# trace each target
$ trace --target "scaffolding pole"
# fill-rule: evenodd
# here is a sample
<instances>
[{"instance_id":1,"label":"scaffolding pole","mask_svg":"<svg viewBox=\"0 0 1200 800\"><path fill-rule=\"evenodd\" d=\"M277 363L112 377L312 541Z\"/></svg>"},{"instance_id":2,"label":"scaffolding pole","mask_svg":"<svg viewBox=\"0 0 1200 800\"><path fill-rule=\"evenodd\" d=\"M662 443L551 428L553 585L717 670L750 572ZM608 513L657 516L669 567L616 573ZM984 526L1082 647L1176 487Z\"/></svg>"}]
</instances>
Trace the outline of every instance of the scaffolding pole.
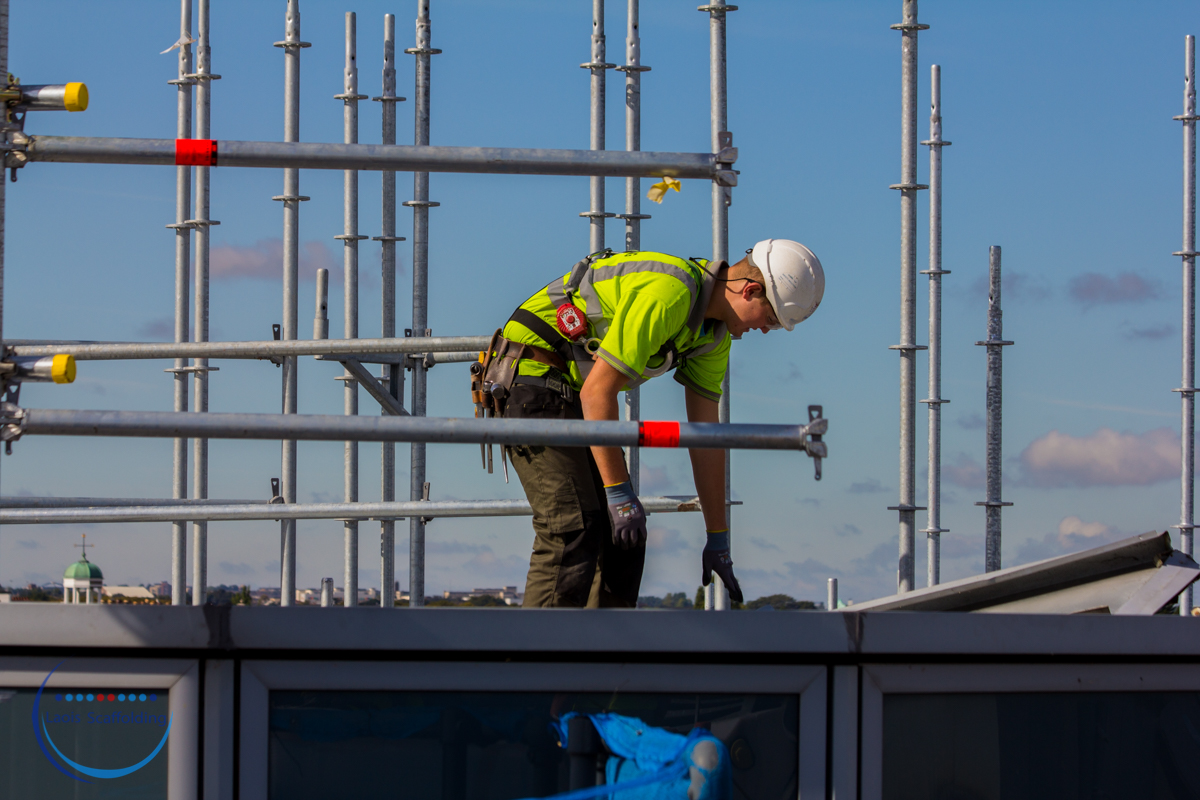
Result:
<instances>
[{"instance_id":1,"label":"scaffolding pole","mask_svg":"<svg viewBox=\"0 0 1200 800\"><path fill-rule=\"evenodd\" d=\"M103 360L193 358L270 359L285 356L313 356L331 358L352 357L366 362L373 355L391 358L407 355L441 356L450 353L477 353L487 347L489 336L465 336L461 337L419 337L399 339L357 339L229 342L133 343L47 342L28 343L24 340L8 340L14 356L38 356L70 354L78 361Z\"/></svg>"},{"instance_id":2,"label":"scaffolding pole","mask_svg":"<svg viewBox=\"0 0 1200 800\"><path fill-rule=\"evenodd\" d=\"M1002 568L1002 542L1001 509L1013 503L1001 501L1002 485L1002 417L1003 405L1002 382L1002 364L1003 348L1014 343L1003 339L1002 306L1001 247L992 245L989 254L989 297L987 339L976 343L987 348L986 423L986 500L975 504L984 507L986 516L985 537L985 572L994 572Z\"/></svg>"},{"instance_id":3,"label":"scaffolding pole","mask_svg":"<svg viewBox=\"0 0 1200 800\"><path fill-rule=\"evenodd\" d=\"M294 168L340 170L445 172L450 173L630 177L670 176L681 179L707 179L732 187L738 178L730 166L737 158L732 149L720 153L642 152L512 148L268 142L215 140L181 145L173 139L59 137L38 135L23 137L13 149L30 162L165 165L205 163L210 166L279 169Z\"/></svg>"},{"instance_id":4,"label":"scaffolding pole","mask_svg":"<svg viewBox=\"0 0 1200 800\"><path fill-rule=\"evenodd\" d=\"M210 183L209 166L195 166L195 195L194 306L194 342L207 342L209 335L209 280L210 226L220 223L210 219ZM195 132L196 139L207 139L211 134L211 82L221 77L211 73L210 20L210 0L199 0L196 45L196 71L193 77L196 83ZM207 598L207 521L194 521L192 526L193 542L193 605L203 605ZM209 458L208 440L196 439L193 443L193 497L203 499L208 497ZM205 358L197 358L193 366L194 397L193 410L199 413L207 413L209 406L209 373L212 369Z\"/></svg>"},{"instance_id":5,"label":"scaffolding pole","mask_svg":"<svg viewBox=\"0 0 1200 800\"><path fill-rule=\"evenodd\" d=\"M1181 396L1181 433L1182 445L1181 478L1181 522L1176 526L1180 532L1180 550L1189 556L1193 554L1193 532L1195 528L1193 512L1194 494L1195 398L1194 372L1195 368L1195 256L1196 149L1195 138L1196 107L1195 72L1195 36L1187 35L1185 41L1184 114L1173 118L1183 122L1183 221L1182 250L1173 254L1182 258L1182 387L1176 390ZM1189 615L1193 606L1193 590L1190 585L1179 597L1179 612L1183 617Z\"/></svg>"},{"instance_id":6,"label":"scaffolding pole","mask_svg":"<svg viewBox=\"0 0 1200 800\"><path fill-rule=\"evenodd\" d=\"M430 336L428 325L428 209L440 204L429 201L429 171L416 171L414 175L414 199L403 204L413 208L412 305L412 334ZM415 56L414 147L427 147L430 140L430 80L431 56L442 51L431 48L431 25L428 0L418 0L418 17L416 21L416 46L404 51ZM425 587L425 520L420 516L409 518L410 540L409 545L410 607L424 607ZM410 452L410 501L428 499L429 488L426 479L426 448L424 442L413 442ZM424 417L426 412L427 373L424 361L412 361L412 417Z\"/></svg>"},{"instance_id":7,"label":"scaffolding pole","mask_svg":"<svg viewBox=\"0 0 1200 800\"><path fill-rule=\"evenodd\" d=\"M283 202L283 283L282 340L289 341L298 339L298 283L299 203L310 198L299 195L299 168L289 167L284 170L284 193L272 199ZM299 142L299 106L300 50L311 45L300 40L301 24L298 0L288 0L285 22L285 39L274 44L283 49L285 60L284 101L284 142ZM294 520L282 520L281 525L281 606L294 605L296 569L296 526ZM295 503L297 488L297 441L286 439L281 442L281 490L284 503ZM282 412L286 415L297 414L297 375L298 361L295 355L282 359Z\"/></svg>"},{"instance_id":8,"label":"scaffolding pole","mask_svg":"<svg viewBox=\"0 0 1200 800\"><path fill-rule=\"evenodd\" d=\"M597 152L605 150L606 70L614 68L616 64L606 63L606 41L604 25L604 0L592 0L591 60L579 66L590 71L589 139L591 151ZM605 249L605 219L615 215L605 212L605 179L601 176L592 176L589 182L590 210L579 215L589 220L589 252L596 253Z\"/></svg>"},{"instance_id":9,"label":"scaffolding pole","mask_svg":"<svg viewBox=\"0 0 1200 800\"><path fill-rule=\"evenodd\" d=\"M941 326L942 276L951 272L942 268L942 148L952 143L942 140L942 124L940 94L940 65L931 65L931 95L930 140L920 143L930 148L929 180L930 225L929 230L929 269L921 272L929 277L929 367L928 398L919 401L928 405L928 525L923 531L927 536L927 585L932 586L940 584L940 552L941 534L948 531L941 527L940 508L941 464L941 405L950 402L941 397Z\"/></svg>"},{"instance_id":10,"label":"scaffolding pole","mask_svg":"<svg viewBox=\"0 0 1200 800\"><path fill-rule=\"evenodd\" d=\"M411 515L419 515L427 519L510 516L530 516L533 510L525 500L479 500L475 501L413 501L373 503L354 503L272 504L265 502L226 501L210 504L180 506L162 501L148 501L151 505L133 506L128 504L96 507L0 508L0 524L84 524L161 522L177 520L182 514L186 520L241 521L290 519L351 520L403 519ZM700 510L698 497L646 497L641 499L647 513L695 512Z\"/></svg>"},{"instance_id":11,"label":"scaffolding pole","mask_svg":"<svg viewBox=\"0 0 1200 800\"><path fill-rule=\"evenodd\" d=\"M628 0L627 15L626 63L615 68L625 73L625 116L626 152L640 152L640 130L641 108L640 88L641 74L651 69L641 64L640 53L639 16L639 0ZM650 215L641 213L640 178L630 177L625 180L625 213L617 216L625 221L625 251L633 252L641 250L640 225L642 220L649 219ZM634 494L640 492L640 450L632 446L627 451L628 469ZM640 388L635 387L625 392L625 420L640 420Z\"/></svg>"},{"instance_id":12,"label":"scaffolding pole","mask_svg":"<svg viewBox=\"0 0 1200 800\"><path fill-rule=\"evenodd\" d=\"M394 416L369 416L223 413L196 414L175 412L26 409L7 406L0 410L0 427L7 442L28 435L132 437L137 438L204 438L278 440L409 442L576 447L580 446L797 450L824 459L826 443L807 439L827 432L828 420L821 417L805 425L693 423L666 421L610 421Z\"/></svg>"},{"instance_id":13,"label":"scaffolding pole","mask_svg":"<svg viewBox=\"0 0 1200 800\"><path fill-rule=\"evenodd\" d=\"M344 336L346 340L358 339L358 273L359 241L366 238L358 233L358 171L346 170L343 177L344 232L335 238L343 241L344 297ZM345 144L358 144L358 102L367 97L358 93L358 74L356 62L356 13L345 12L345 62L343 74L343 93L334 97L343 101L343 131ZM359 525L357 519L343 519L344 576L344 607L357 606ZM357 503L359 499L359 450L357 441L345 441L344 446L344 499L346 503ZM348 416L358 415L358 384L350 369L343 369L343 412Z\"/></svg>"},{"instance_id":14,"label":"scaffolding pole","mask_svg":"<svg viewBox=\"0 0 1200 800\"><path fill-rule=\"evenodd\" d=\"M710 51L710 103L711 145L715 159L728 158L732 148L732 135L727 129L726 13L737 10L737 6L728 5L722 0L701 6L697 10L709 13ZM712 187L712 259L717 262L728 260L728 209L732 200L730 185L716 181ZM715 574L705 592L705 610L724 610L729 608L728 590L722 583L720 577ZM719 404L719 422L728 424L730 420L730 378L727 370L722 385L722 392ZM725 451L725 475L726 523L731 530L731 476L730 453ZM731 163L717 164L719 169L731 169Z\"/></svg>"},{"instance_id":15,"label":"scaffolding pole","mask_svg":"<svg viewBox=\"0 0 1200 800\"><path fill-rule=\"evenodd\" d=\"M915 478L916 352L927 348L916 344L916 191L929 188L916 182L917 156L917 33L929 27L917 22L918 9L917 0L903 0L903 21L890 27L901 32L902 41L901 132L901 182L888 187L901 192L900 293L900 343L889 348L900 352L899 430L899 504L888 508L899 512L898 592L903 593L915 589L915 512L922 509L915 505Z\"/></svg>"},{"instance_id":16,"label":"scaffolding pole","mask_svg":"<svg viewBox=\"0 0 1200 800\"><path fill-rule=\"evenodd\" d=\"M174 338L176 342L186 342L190 339L189 326L190 232L195 225L191 220L191 171L189 166L176 166L176 221L170 226L175 232L175 273ZM169 82L177 86L177 139L192 138L192 86L195 82L192 72L191 28L192 18L192 0L181 0L180 34L178 60L178 78ZM187 605L186 540L186 524L177 521L172 527L171 581L172 605ZM173 444L172 475L172 497L187 498L187 459L188 443L185 438L176 438ZM190 371L186 358L177 358L170 372L173 378L173 407L175 412L188 412L188 379Z\"/></svg>"},{"instance_id":17,"label":"scaffolding pole","mask_svg":"<svg viewBox=\"0 0 1200 800\"><path fill-rule=\"evenodd\" d=\"M396 235L396 172L384 171L382 175L382 234L374 239L381 242L382 339L394 339L396 334L396 243L405 239ZM373 99L382 103L382 144L396 145L396 103L404 99L396 96L395 44L395 16L387 13L384 19L384 53L382 77L382 95ZM381 523L380 541L381 567L381 607L394 607L395 593L392 588L395 582L395 520L385 518ZM395 501L396 485L396 456L394 443L383 443L381 449L381 500L386 503ZM380 380L398 407L402 402L403 393L400 389L403 377L402 364L383 364Z\"/></svg>"}]
</instances>

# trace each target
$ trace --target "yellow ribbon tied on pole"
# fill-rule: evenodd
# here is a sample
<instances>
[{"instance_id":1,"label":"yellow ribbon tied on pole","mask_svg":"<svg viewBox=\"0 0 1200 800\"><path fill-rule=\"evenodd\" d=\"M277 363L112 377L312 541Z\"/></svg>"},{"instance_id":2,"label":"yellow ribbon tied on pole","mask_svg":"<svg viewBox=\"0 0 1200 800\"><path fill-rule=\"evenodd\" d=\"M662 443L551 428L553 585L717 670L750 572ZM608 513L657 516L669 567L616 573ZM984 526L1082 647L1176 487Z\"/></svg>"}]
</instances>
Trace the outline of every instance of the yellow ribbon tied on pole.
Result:
<instances>
[{"instance_id":1,"label":"yellow ribbon tied on pole","mask_svg":"<svg viewBox=\"0 0 1200 800\"><path fill-rule=\"evenodd\" d=\"M681 182L677 179L670 177L664 177L661 182L654 184L648 191L647 197L654 202L661 204L669 188L677 192L681 192Z\"/></svg>"}]
</instances>

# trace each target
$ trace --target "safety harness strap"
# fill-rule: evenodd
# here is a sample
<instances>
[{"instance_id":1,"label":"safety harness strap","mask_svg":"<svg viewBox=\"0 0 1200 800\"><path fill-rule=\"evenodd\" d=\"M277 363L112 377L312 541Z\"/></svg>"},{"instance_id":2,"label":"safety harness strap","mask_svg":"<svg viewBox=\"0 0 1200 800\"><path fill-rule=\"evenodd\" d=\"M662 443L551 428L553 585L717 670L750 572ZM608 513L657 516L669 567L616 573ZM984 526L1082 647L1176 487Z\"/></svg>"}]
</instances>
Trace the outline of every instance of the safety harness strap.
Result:
<instances>
[{"instance_id":1,"label":"safety harness strap","mask_svg":"<svg viewBox=\"0 0 1200 800\"><path fill-rule=\"evenodd\" d=\"M561 396L568 403L573 402L576 394L568 381L548 375L544 377L520 375L514 378L513 383L534 386L546 389Z\"/></svg>"},{"instance_id":2,"label":"safety harness strap","mask_svg":"<svg viewBox=\"0 0 1200 800\"><path fill-rule=\"evenodd\" d=\"M519 323L547 342L550 347L561 357L565 365L574 360L570 343L553 327L536 315L524 308L517 308L510 317L509 321Z\"/></svg>"}]
</instances>

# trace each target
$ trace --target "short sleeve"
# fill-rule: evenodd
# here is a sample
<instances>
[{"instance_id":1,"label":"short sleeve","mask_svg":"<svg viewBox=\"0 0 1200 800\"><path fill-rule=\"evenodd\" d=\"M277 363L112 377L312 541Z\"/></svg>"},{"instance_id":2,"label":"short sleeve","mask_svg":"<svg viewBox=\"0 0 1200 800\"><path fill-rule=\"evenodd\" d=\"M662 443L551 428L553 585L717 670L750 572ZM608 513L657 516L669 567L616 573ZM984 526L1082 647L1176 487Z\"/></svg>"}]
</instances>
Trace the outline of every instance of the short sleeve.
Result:
<instances>
[{"instance_id":1,"label":"short sleeve","mask_svg":"<svg viewBox=\"0 0 1200 800\"><path fill-rule=\"evenodd\" d=\"M670 292L672 296L664 297L662 291L655 291L649 286L638 287L631 284L617 299L609 328L602 342L597 356L631 380L641 378L649 361L686 323L690 308L690 295L686 287L671 278L656 276L659 281L670 281L679 285L679 290Z\"/></svg>"}]
</instances>

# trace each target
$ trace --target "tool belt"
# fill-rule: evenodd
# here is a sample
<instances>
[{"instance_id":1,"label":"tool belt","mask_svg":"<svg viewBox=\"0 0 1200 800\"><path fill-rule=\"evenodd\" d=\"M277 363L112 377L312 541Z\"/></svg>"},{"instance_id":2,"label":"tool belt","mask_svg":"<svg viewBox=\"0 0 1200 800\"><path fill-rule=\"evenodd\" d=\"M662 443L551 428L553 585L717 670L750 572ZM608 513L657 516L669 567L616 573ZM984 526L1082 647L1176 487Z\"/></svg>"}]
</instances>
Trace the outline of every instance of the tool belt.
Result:
<instances>
[{"instance_id":1,"label":"tool belt","mask_svg":"<svg viewBox=\"0 0 1200 800\"><path fill-rule=\"evenodd\" d=\"M566 378L569 371L568 365L558 354L542 348L509 340L503 337L501 329L497 329L491 338L488 348L480 354L480 360L471 366L471 395L477 417L503 417L506 404L514 383L544 387L559 394L569 402L574 398L574 391ZM551 367L558 375L549 374L543 377L519 375L519 363L523 360L531 360Z\"/></svg>"},{"instance_id":2,"label":"tool belt","mask_svg":"<svg viewBox=\"0 0 1200 800\"><path fill-rule=\"evenodd\" d=\"M567 362L558 354L542 348L506 339L502 335L502 329L496 329L486 350L480 353L479 360L471 365L471 395L476 418L503 417L514 384L522 384L542 387L558 393L569 403L574 400L575 393L567 378L569 368ZM519 365L522 360L530 360L547 365L552 371L544 376L519 376ZM493 462L491 445L481 444L481 456L484 466L490 474ZM502 447L501 454L506 483L508 479L506 449Z\"/></svg>"}]
</instances>

